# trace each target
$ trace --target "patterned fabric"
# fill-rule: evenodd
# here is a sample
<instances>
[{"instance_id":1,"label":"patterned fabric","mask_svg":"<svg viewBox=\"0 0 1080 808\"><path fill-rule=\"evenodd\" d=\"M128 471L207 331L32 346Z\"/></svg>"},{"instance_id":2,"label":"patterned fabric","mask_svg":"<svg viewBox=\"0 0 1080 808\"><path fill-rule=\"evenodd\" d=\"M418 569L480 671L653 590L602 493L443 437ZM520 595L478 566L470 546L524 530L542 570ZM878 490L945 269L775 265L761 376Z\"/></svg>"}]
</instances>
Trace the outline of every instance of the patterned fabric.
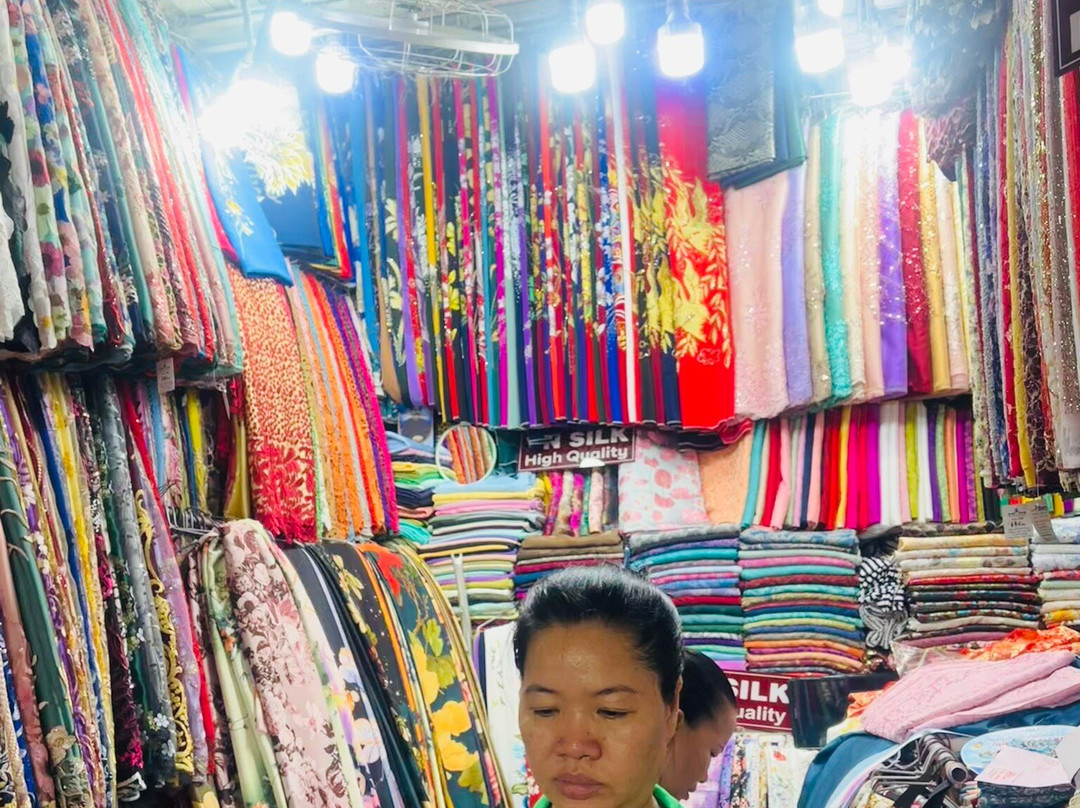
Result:
<instances>
[{"instance_id":1,"label":"patterned fabric","mask_svg":"<svg viewBox=\"0 0 1080 808\"><path fill-rule=\"evenodd\" d=\"M643 433L638 435L637 456L633 462L619 466L619 527L623 533L688 527L709 523L701 490L700 472L696 453L679 452L659 433Z\"/></svg>"}]
</instances>

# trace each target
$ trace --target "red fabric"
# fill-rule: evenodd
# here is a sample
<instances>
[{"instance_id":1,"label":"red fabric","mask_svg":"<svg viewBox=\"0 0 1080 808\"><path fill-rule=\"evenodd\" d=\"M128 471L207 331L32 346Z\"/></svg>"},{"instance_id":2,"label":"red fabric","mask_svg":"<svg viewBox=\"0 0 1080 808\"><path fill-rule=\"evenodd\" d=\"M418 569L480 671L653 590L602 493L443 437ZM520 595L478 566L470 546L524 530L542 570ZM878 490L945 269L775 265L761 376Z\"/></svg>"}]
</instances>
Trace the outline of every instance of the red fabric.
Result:
<instances>
[{"instance_id":1,"label":"red fabric","mask_svg":"<svg viewBox=\"0 0 1080 808\"><path fill-rule=\"evenodd\" d=\"M762 523L768 524L774 509L781 478L781 444L780 425L778 421L772 421L769 425L767 438L769 442L769 465L766 475L765 496Z\"/></svg>"},{"instance_id":2,"label":"red fabric","mask_svg":"<svg viewBox=\"0 0 1080 808\"><path fill-rule=\"evenodd\" d=\"M908 583L908 588L917 589L921 586L936 587L956 585L960 586L970 585L977 589L982 584L1008 584L1016 586L1037 585L1040 581L1040 576L1013 576L1001 574L982 574L951 577L936 577Z\"/></svg>"},{"instance_id":3,"label":"red fabric","mask_svg":"<svg viewBox=\"0 0 1080 808\"><path fill-rule=\"evenodd\" d=\"M742 582L742 588L749 596L754 588L793 585L811 585L856 586L859 580L853 575L842 576L834 575L806 575L790 575L764 578Z\"/></svg>"},{"instance_id":4,"label":"red fabric","mask_svg":"<svg viewBox=\"0 0 1080 808\"><path fill-rule=\"evenodd\" d=\"M829 463L826 476L828 483L828 496L827 505L824 516L824 521L828 530L834 530L837 525L837 513L840 501L840 477L841 463L847 461L840 456L841 446L841 439L840 428L841 414L839 410L829 410L826 419Z\"/></svg>"},{"instance_id":5,"label":"red fabric","mask_svg":"<svg viewBox=\"0 0 1080 808\"><path fill-rule=\"evenodd\" d=\"M929 304L922 256L919 184L919 123L914 113L907 109L901 116L899 136L898 173L900 220L903 267L908 326L907 334L909 387L913 393L927 394L933 391L932 366L929 327Z\"/></svg>"},{"instance_id":6,"label":"red fabric","mask_svg":"<svg viewBox=\"0 0 1080 808\"><path fill-rule=\"evenodd\" d=\"M686 429L715 429L735 415L735 350L731 335L730 318L731 303L725 232L723 195L719 185L707 180L707 119L704 93L695 83L659 81L656 88L656 106L667 199L668 235L671 273L676 285L676 323L695 322L698 309L706 319L699 334L677 325L675 335L682 423ZM694 208L704 202L704 210Z\"/></svg>"},{"instance_id":7,"label":"red fabric","mask_svg":"<svg viewBox=\"0 0 1080 808\"><path fill-rule=\"evenodd\" d=\"M677 607L684 606L697 606L714 605L741 606L741 597L735 597L701 596L697 597L673 598L673 602Z\"/></svg>"},{"instance_id":8,"label":"red fabric","mask_svg":"<svg viewBox=\"0 0 1080 808\"><path fill-rule=\"evenodd\" d=\"M863 486L857 482L863 480L862 473L862 409L854 406L851 410L849 430L848 452L846 457L848 486L844 527L855 529L862 527L859 522L860 498Z\"/></svg>"}]
</instances>

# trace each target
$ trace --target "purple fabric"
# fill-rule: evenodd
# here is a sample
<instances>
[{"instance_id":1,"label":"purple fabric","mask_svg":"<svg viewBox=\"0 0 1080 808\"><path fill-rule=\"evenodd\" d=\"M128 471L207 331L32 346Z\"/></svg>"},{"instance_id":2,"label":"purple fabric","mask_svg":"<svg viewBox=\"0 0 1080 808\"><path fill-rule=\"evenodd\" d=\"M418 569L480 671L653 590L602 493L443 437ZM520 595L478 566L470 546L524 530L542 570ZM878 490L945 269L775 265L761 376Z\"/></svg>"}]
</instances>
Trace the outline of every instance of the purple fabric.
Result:
<instances>
[{"instance_id":1,"label":"purple fabric","mask_svg":"<svg viewBox=\"0 0 1080 808\"><path fill-rule=\"evenodd\" d=\"M795 407L809 403L813 395L804 290L804 255L803 208L805 185L805 166L788 172L789 191L783 216L782 229L783 334L786 372L787 394L790 406Z\"/></svg>"},{"instance_id":2,"label":"purple fabric","mask_svg":"<svg viewBox=\"0 0 1080 808\"><path fill-rule=\"evenodd\" d=\"M967 427L966 420L962 411L957 411L956 426L956 453L958 468L959 501L960 511L958 519L963 525L974 521L971 516L970 504L968 494L967 478L970 472L965 448L966 444L965 433ZM957 515L953 514L955 520Z\"/></svg>"},{"instance_id":3,"label":"purple fabric","mask_svg":"<svg viewBox=\"0 0 1080 808\"><path fill-rule=\"evenodd\" d=\"M938 478L937 467L937 432L938 428L937 411L937 405L927 404L927 411L929 455L930 484L932 508L932 520L938 523L942 522L942 508L940 488L941 482Z\"/></svg>"},{"instance_id":4,"label":"purple fabric","mask_svg":"<svg viewBox=\"0 0 1080 808\"><path fill-rule=\"evenodd\" d=\"M977 469L973 466L968 466L967 473L964 483L967 497L969 512L972 521L978 521L978 498L980 494L976 485ZM965 458L974 458L974 430L975 426L972 413L961 413L965 424L963 454Z\"/></svg>"},{"instance_id":5,"label":"purple fabric","mask_svg":"<svg viewBox=\"0 0 1080 808\"><path fill-rule=\"evenodd\" d=\"M882 132L887 133L882 139L878 191L881 236L879 241L881 338L884 390L887 397L906 395L908 387L906 300L903 275L899 211L898 172L897 158L898 150L898 118L894 113L882 122Z\"/></svg>"}]
</instances>

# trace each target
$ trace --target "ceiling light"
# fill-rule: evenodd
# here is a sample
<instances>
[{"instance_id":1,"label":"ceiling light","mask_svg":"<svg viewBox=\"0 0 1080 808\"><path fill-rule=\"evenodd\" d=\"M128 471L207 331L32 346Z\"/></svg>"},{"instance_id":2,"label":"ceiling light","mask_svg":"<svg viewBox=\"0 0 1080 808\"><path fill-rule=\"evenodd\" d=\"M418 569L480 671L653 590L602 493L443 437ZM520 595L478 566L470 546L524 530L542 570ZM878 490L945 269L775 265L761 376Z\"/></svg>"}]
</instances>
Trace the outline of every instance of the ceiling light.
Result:
<instances>
[{"instance_id":1,"label":"ceiling light","mask_svg":"<svg viewBox=\"0 0 1080 808\"><path fill-rule=\"evenodd\" d=\"M667 21L659 30L657 38L657 53L661 73L670 78L685 78L696 74L703 68L705 60L705 44L701 26L690 19L687 7L686 0L668 0L668 12Z\"/></svg>"},{"instance_id":2,"label":"ceiling light","mask_svg":"<svg viewBox=\"0 0 1080 808\"><path fill-rule=\"evenodd\" d=\"M315 66L316 83L326 94L339 95L349 92L355 84L356 69L357 65L340 47L330 47L319 52L316 57Z\"/></svg>"},{"instance_id":3,"label":"ceiling light","mask_svg":"<svg viewBox=\"0 0 1080 808\"><path fill-rule=\"evenodd\" d=\"M592 87L596 79L596 59L593 47L586 39L580 38L553 49L547 54L551 79L554 89L561 93L570 94L580 93Z\"/></svg>"},{"instance_id":4,"label":"ceiling light","mask_svg":"<svg viewBox=\"0 0 1080 808\"><path fill-rule=\"evenodd\" d=\"M848 83L852 103L861 107L872 107L880 105L889 99L893 90L893 84L874 63L864 63L857 65L853 65L848 71Z\"/></svg>"},{"instance_id":5,"label":"ceiling light","mask_svg":"<svg viewBox=\"0 0 1080 808\"><path fill-rule=\"evenodd\" d=\"M275 12L270 22L270 40L274 49L285 56L301 56L309 51L314 33L314 27L309 21L301 17L294 11L285 10Z\"/></svg>"},{"instance_id":6,"label":"ceiling light","mask_svg":"<svg viewBox=\"0 0 1080 808\"><path fill-rule=\"evenodd\" d=\"M878 47L875 52L875 59L878 70L887 80L893 83L899 83L905 78L911 67L911 58L910 51L904 46L885 42Z\"/></svg>"},{"instance_id":7,"label":"ceiling light","mask_svg":"<svg viewBox=\"0 0 1080 808\"><path fill-rule=\"evenodd\" d=\"M586 30L589 39L597 45L603 46L613 45L622 39L625 34L626 26L625 8L620 0L594 0L586 6L585 16Z\"/></svg>"},{"instance_id":8,"label":"ceiling light","mask_svg":"<svg viewBox=\"0 0 1080 808\"><path fill-rule=\"evenodd\" d=\"M797 36L795 44L797 59L803 72L809 74L817 74L829 72L841 64L845 56L845 47L842 33L839 28L829 28Z\"/></svg>"},{"instance_id":9,"label":"ceiling light","mask_svg":"<svg viewBox=\"0 0 1080 808\"><path fill-rule=\"evenodd\" d=\"M241 69L226 90L203 109L198 118L199 133L217 149L228 150L239 146L248 133L275 128L286 116L291 99L292 88L252 68Z\"/></svg>"},{"instance_id":10,"label":"ceiling light","mask_svg":"<svg viewBox=\"0 0 1080 808\"><path fill-rule=\"evenodd\" d=\"M817 0L817 6L821 12L833 18L837 18L842 17L844 5L844 0Z\"/></svg>"}]
</instances>

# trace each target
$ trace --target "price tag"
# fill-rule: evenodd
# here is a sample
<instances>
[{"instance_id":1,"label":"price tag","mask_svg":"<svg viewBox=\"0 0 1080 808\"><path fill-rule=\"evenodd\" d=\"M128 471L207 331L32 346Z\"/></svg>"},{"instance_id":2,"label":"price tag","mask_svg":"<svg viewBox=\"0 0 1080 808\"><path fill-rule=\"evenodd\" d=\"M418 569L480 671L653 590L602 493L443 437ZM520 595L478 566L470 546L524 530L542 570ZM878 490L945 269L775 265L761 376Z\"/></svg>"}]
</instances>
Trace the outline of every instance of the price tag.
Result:
<instances>
[{"instance_id":1,"label":"price tag","mask_svg":"<svg viewBox=\"0 0 1080 808\"><path fill-rule=\"evenodd\" d=\"M1032 532L1030 515L1025 505L1010 505L1004 506L1003 515L1005 537L1013 539L1030 539Z\"/></svg>"},{"instance_id":2,"label":"price tag","mask_svg":"<svg viewBox=\"0 0 1080 808\"><path fill-rule=\"evenodd\" d=\"M173 359L169 358L160 360L157 364L157 377L158 389L161 394L166 394L172 392L176 387Z\"/></svg>"},{"instance_id":3,"label":"price tag","mask_svg":"<svg viewBox=\"0 0 1080 808\"><path fill-rule=\"evenodd\" d=\"M1027 508L1031 525L1037 541L1045 543L1055 543L1059 540L1053 528L1051 517L1045 501L1040 499L1027 504Z\"/></svg>"}]
</instances>

